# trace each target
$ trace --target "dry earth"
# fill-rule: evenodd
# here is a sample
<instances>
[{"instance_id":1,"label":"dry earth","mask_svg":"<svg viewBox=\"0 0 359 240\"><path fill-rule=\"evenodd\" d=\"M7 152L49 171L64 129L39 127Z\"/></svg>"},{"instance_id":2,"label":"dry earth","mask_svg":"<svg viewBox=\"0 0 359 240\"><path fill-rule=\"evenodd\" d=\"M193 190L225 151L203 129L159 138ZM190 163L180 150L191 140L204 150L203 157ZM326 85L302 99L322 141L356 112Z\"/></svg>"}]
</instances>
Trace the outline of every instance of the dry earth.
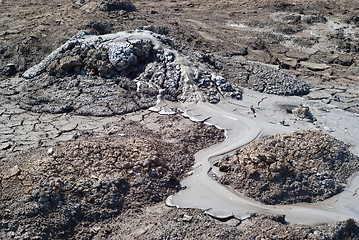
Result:
<instances>
[{"instance_id":1,"label":"dry earth","mask_svg":"<svg viewBox=\"0 0 359 240\"><path fill-rule=\"evenodd\" d=\"M312 90L305 98L318 99L355 113L359 113L359 42L359 6L351 1L262 0L216 1L212 0L184 1L101 0L62 0L50 1L40 0L26 1L0 0L0 172L1 178L0 227L0 239L46 239L50 238L87 239L250 239L359 239L359 224L351 220L331 226L311 226L288 225L283 216L254 216L242 222L236 219L220 220L214 219L197 210L167 208L162 199L180 188L178 182L193 163L193 152L223 139L222 132L211 127L191 123L179 116L161 116L143 110L120 116L95 117L91 116L79 116L69 112L30 111L33 103L19 96L30 95L28 90L13 88L22 84L20 75L81 30L89 30L97 34L145 28L173 39L173 48L185 54L198 53L198 58L234 84L266 92L272 91L271 84L258 86L258 80L265 79L262 65L247 62L254 61L271 65L306 81ZM100 80L104 86L117 87L105 80ZM345 181L340 180L338 189L328 195L335 193ZM61 80L71 82L74 78L68 77ZM340 144L339 149L348 155Z\"/></svg>"},{"instance_id":2,"label":"dry earth","mask_svg":"<svg viewBox=\"0 0 359 240\"><path fill-rule=\"evenodd\" d=\"M3 160L6 167L2 167L1 178L1 199L0 206L2 210L0 226L1 226L0 237L5 238L34 239L61 239L73 236L77 239L81 236L88 238L92 235L86 236L79 232L83 228L78 226L86 226L115 217L129 210L138 211L142 208L164 201L167 197L180 189L179 182L190 169L192 165L194 152L224 139L221 131L213 127L199 123L195 125L179 116L162 116L148 112L143 115L143 121L122 120L120 124L116 124L117 131L113 129L104 137L80 137L75 141L60 144L54 147L33 149ZM148 128L152 124L161 125L160 130L154 127Z\"/></svg>"}]
</instances>

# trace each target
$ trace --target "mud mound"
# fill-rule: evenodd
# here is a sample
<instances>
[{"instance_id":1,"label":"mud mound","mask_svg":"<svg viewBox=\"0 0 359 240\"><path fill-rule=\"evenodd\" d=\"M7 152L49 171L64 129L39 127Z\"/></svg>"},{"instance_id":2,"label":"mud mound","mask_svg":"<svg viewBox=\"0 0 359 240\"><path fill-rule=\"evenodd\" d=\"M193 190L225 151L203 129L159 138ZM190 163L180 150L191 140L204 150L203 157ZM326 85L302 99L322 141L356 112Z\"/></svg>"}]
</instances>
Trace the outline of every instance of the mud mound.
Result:
<instances>
[{"instance_id":1,"label":"mud mound","mask_svg":"<svg viewBox=\"0 0 359 240\"><path fill-rule=\"evenodd\" d=\"M123 83L122 78L129 82L126 89L134 90L130 95L135 95L140 92L143 86L152 93L160 93L163 98L173 101L208 101L212 103L218 103L222 97L228 97L240 99L242 93L240 89L218 75L205 65L195 61L191 62L184 56L172 49L173 42L163 36L155 34L149 31L138 30L138 31L121 32L114 34L95 36L85 31L78 34L48 56L41 62L25 72L22 76L28 79L38 78L27 83L24 88L37 82L49 82L49 78L54 84L39 87L32 91L27 91L23 93L25 99L33 98L35 94L42 101L35 100L36 105L46 105L48 101L46 95L51 95L52 87L63 81L54 79L60 79L64 77L95 76L112 80L113 89L117 89ZM76 101L78 96L75 92L79 90L76 84L65 92L63 97ZM146 100L145 107L142 103L137 104L141 108L152 106L157 97L153 94L148 94L153 98ZM60 98L54 98L49 101L56 104L63 104ZM114 91L102 85L104 95L107 91ZM46 106L35 107L40 111L46 110ZM127 102L123 94L119 94L119 98ZM71 105L67 110L71 111L77 107ZM123 111L111 110L115 115ZM65 80L72 82L77 81L70 78ZM96 113L86 112L91 115L97 115ZM28 105L29 101L24 101L24 105ZM92 107L92 101L86 101ZM112 101L105 101L109 106ZM91 80L93 85L99 85ZM81 110L74 113L81 114ZM111 115L111 113L104 113L104 115ZM114 90L120 93L122 90ZM82 80L86 81L86 78L81 78ZM131 111L136 110L135 106Z\"/></svg>"},{"instance_id":2,"label":"mud mound","mask_svg":"<svg viewBox=\"0 0 359 240\"><path fill-rule=\"evenodd\" d=\"M340 141L335 139L324 133L313 131L299 131L294 133L278 135L266 139L251 143L246 147L237 151L234 156L225 158L217 165L224 175L219 178L220 183L229 185L238 191L250 197L267 204L287 204L301 202L315 202L329 198L336 194L340 193L345 188L347 179L350 175L359 170L359 158L350 152L347 145Z\"/></svg>"},{"instance_id":3,"label":"mud mound","mask_svg":"<svg viewBox=\"0 0 359 240\"><path fill-rule=\"evenodd\" d=\"M172 101L191 102L206 101L217 103L224 97L241 99L242 93L236 84L232 84L217 74L211 67L210 61L204 61L202 54L193 54L187 57L176 51L174 42L165 37L146 30L138 30L98 36L85 31L81 32L49 55L43 61L26 71L22 76L26 78L19 89L20 97L15 95L14 100L20 99L19 103L22 108L36 112L48 112L52 113L73 112L80 115L107 116L126 113L148 108L154 105L158 95L162 98ZM244 72L242 78L248 78L248 86L258 91L275 94L286 95L302 95L309 92L309 86L297 77L274 69L250 62L242 62L241 67Z\"/></svg>"},{"instance_id":4,"label":"mud mound","mask_svg":"<svg viewBox=\"0 0 359 240\"><path fill-rule=\"evenodd\" d=\"M87 139L48 149L47 153L37 150L25 155L19 156L24 163L5 168L1 170L0 236L6 236L10 238L33 239L66 238L74 234L76 225L80 223L84 225L109 219L126 210L133 209L137 211L146 206L159 202L180 189L179 181L190 168L193 161L193 154L200 149L222 139L221 131L209 126L199 124L193 130L186 132L181 136L176 132L172 132L172 143L151 138L137 138L113 137L106 140ZM187 143L178 146L177 141Z\"/></svg>"},{"instance_id":5,"label":"mud mound","mask_svg":"<svg viewBox=\"0 0 359 240\"><path fill-rule=\"evenodd\" d=\"M310 92L310 88L308 84L300 78L288 73L263 64L256 63L251 61L237 60L226 57L221 59L226 68L227 73L226 78L233 79L236 84L247 87L256 91L271 94L290 96L296 95L299 96L305 95Z\"/></svg>"},{"instance_id":6,"label":"mud mound","mask_svg":"<svg viewBox=\"0 0 359 240\"><path fill-rule=\"evenodd\" d=\"M310 88L308 84L299 78L293 75L264 65L253 63L247 63L243 65L246 71L248 87L254 90L270 94L283 95L299 95L299 96L308 94L310 92Z\"/></svg>"}]
</instances>

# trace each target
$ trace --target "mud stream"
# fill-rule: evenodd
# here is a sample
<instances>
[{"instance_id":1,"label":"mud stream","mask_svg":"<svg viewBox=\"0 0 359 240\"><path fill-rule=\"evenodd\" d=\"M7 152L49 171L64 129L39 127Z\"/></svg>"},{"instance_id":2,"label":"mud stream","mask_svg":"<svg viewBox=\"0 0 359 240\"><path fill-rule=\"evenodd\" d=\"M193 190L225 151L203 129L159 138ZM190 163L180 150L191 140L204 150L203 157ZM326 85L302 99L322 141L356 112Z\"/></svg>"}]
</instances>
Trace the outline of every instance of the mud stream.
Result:
<instances>
[{"instance_id":1,"label":"mud stream","mask_svg":"<svg viewBox=\"0 0 359 240\"><path fill-rule=\"evenodd\" d=\"M314 101L307 101L298 97L284 97L260 94L246 89L243 101L228 100L223 99L218 105L204 103L190 104L175 104L162 101L158 108L152 108L161 113L170 113L172 108L178 108L184 111L183 115L194 121L203 121L208 124L212 124L226 131L226 141L199 151L195 156L196 161L192 172L180 183L186 188L167 199L167 205L185 208L196 208L203 209L207 213L218 218L234 217L240 219L244 219L256 214L284 215L287 222L292 223L313 225L330 224L350 218L359 219L359 196L357 192L359 188L359 173L354 174L348 181L347 188L341 193L327 200L311 204L307 203L268 206L246 197L226 186L219 184L209 176L216 171L212 164L219 159L254 140L267 136L280 133L292 132L301 129L314 129L323 131L351 145L351 149L355 154L359 154L359 145L357 139L359 132L357 128L358 116L338 109L333 106ZM285 106L297 106L301 104L310 106L311 111L318 120L314 125L311 121L300 120L292 115L285 114ZM250 109L252 105L256 107L256 118ZM283 121L287 122L284 127Z\"/></svg>"}]
</instances>

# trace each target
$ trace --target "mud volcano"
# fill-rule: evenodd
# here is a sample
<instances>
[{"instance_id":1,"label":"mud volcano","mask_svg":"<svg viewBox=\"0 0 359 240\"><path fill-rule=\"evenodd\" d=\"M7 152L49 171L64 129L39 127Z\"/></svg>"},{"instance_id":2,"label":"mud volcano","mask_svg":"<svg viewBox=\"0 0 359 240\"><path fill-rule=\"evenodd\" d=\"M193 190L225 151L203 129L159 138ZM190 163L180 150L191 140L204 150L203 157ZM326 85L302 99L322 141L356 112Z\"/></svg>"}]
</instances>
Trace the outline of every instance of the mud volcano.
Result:
<instances>
[{"instance_id":1,"label":"mud volcano","mask_svg":"<svg viewBox=\"0 0 359 240\"><path fill-rule=\"evenodd\" d=\"M19 104L24 109L36 112L46 112L53 113L72 112L79 115L108 116L122 114L148 108L156 104L157 96L172 101L208 101L212 103L218 103L221 97L240 99L242 93L240 89L207 67L201 66L199 62L190 60L173 49L174 43L169 39L151 32L139 30L99 36L95 36L88 32L83 31L58 48L41 62L28 70L23 74L24 80L20 88L21 95Z\"/></svg>"},{"instance_id":2,"label":"mud volcano","mask_svg":"<svg viewBox=\"0 0 359 240\"><path fill-rule=\"evenodd\" d=\"M267 204L287 204L303 202L315 202L327 199L343 191L349 176L359 170L359 158L350 152L347 145L340 141L335 139L324 133L313 131L298 131L293 133L277 135L266 139L250 143L249 145L237 151L235 155L231 157L226 157L220 162L216 164L223 175L219 178L219 182L230 186L237 191L260 202Z\"/></svg>"},{"instance_id":3,"label":"mud volcano","mask_svg":"<svg viewBox=\"0 0 359 240\"><path fill-rule=\"evenodd\" d=\"M13 99L21 108L35 112L59 113L70 112L79 115L102 116L110 116L123 114L155 106L158 97L171 101L190 102L204 102L217 103L223 98L242 99L242 91L238 84L232 83L215 72L203 59L203 54L193 52L192 56L185 56L176 50L176 45L174 41L165 37L146 30L138 30L105 35L96 36L86 31L81 32L54 51L42 61L25 72L19 84L8 83L6 88L20 94ZM266 86L255 90L280 95L302 95L309 92L309 86L299 78L281 71L249 62L243 62L247 72L242 78L249 78L257 85Z\"/></svg>"}]
</instances>

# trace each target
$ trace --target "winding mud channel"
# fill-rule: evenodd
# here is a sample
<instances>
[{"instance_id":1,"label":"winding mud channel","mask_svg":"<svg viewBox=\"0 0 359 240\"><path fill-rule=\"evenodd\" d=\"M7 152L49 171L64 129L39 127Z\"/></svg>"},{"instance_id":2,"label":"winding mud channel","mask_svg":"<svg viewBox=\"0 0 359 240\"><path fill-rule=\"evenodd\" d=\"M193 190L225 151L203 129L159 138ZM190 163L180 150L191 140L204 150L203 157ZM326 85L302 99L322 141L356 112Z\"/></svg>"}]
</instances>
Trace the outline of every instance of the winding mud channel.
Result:
<instances>
[{"instance_id":1,"label":"winding mud channel","mask_svg":"<svg viewBox=\"0 0 359 240\"><path fill-rule=\"evenodd\" d=\"M287 222L292 223L313 225L330 224L350 218L359 219L359 196L357 192L359 188L359 173L354 174L349 180L345 191L327 200L311 204L306 203L287 205L265 205L246 197L226 186L219 184L210 177L211 172L215 170L212 163L224 156L232 153L237 149L258 138L280 133L292 132L301 129L314 129L323 131L351 145L351 149L355 154L359 154L359 147L358 140L359 132L357 127L359 122L358 116L316 101L307 101L299 97L284 97L261 94L246 89L243 101L239 101L224 99L216 105L206 103L173 105L173 103L162 102L162 114L165 108L180 108L184 113L183 115L194 121L203 121L208 124L212 124L226 131L226 141L200 151L195 156L196 161L192 172L180 183L186 188L167 199L167 205L183 208L196 208L203 209L207 213L218 218L234 217L240 219L245 219L254 214L268 214L275 215L280 214L284 215ZM317 120L315 124L305 120L300 120L293 115L285 114L285 106L298 106L302 104L308 106ZM256 118L249 108L253 105L256 109ZM287 122L286 126L280 124L283 120Z\"/></svg>"}]
</instances>

